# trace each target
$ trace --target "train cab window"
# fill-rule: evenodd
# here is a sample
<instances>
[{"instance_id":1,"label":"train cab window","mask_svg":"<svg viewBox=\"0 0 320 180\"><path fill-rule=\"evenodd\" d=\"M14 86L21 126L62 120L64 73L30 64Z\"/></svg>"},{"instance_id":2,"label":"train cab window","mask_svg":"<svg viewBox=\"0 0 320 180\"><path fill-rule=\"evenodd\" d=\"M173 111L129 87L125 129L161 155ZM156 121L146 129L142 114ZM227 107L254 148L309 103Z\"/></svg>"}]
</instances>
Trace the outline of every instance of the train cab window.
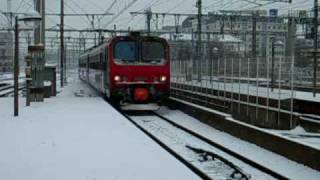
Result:
<instances>
[{"instance_id":1,"label":"train cab window","mask_svg":"<svg viewBox=\"0 0 320 180\"><path fill-rule=\"evenodd\" d=\"M142 62L144 63L159 64L163 64L165 61L165 53L164 46L161 42L149 41L144 41L142 44Z\"/></svg>"},{"instance_id":2,"label":"train cab window","mask_svg":"<svg viewBox=\"0 0 320 180\"><path fill-rule=\"evenodd\" d=\"M137 43L133 41L120 41L116 43L114 47L114 57L116 62L119 63L133 63L137 61L138 59L138 55L137 51L138 51L137 47Z\"/></svg>"}]
</instances>

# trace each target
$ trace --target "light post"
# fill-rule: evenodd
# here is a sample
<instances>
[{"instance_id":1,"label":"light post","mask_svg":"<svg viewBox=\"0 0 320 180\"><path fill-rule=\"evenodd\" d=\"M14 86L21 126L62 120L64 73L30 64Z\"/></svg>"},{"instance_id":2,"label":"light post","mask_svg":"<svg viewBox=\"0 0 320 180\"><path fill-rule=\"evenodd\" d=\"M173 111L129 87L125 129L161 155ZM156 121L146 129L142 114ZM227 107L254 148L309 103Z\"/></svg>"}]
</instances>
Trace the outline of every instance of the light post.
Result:
<instances>
[{"instance_id":1,"label":"light post","mask_svg":"<svg viewBox=\"0 0 320 180\"><path fill-rule=\"evenodd\" d=\"M14 30L15 34L15 38L14 57L14 116L18 116L19 111L19 107L18 92L19 86L18 82L19 76L19 21L23 21L28 27L29 25L35 27L41 21L41 17L38 13L34 12L30 14L26 14L24 17L20 18L17 15L15 18L15 28ZM34 24L29 24L29 23L33 23Z\"/></svg>"},{"instance_id":2,"label":"light post","mask_svg":"<svg viewBox=\"0 0 320 180\"><path fill-rule=\"evenodd\" d=\"M213 69L213 60L211 57L211 64L209 68L210 68L210 82L212 83ZM218 51L219 50L216 46L215 48L214 46L213 51L214 56L212 57L215 57L217 60L219 58Z\"/></svg>"},{"instance_id":3,"label":"light post","mask_svg":"<svg viewBox=\"0 0 320 180\"><path fill-rule=\"evenodd\" d=\"M30 91L31 75L31 65L32 57L29 55L28 54L25 58L26 66L25 70L26 80L26 106L30 106Z\"/></svg>"},{"instance_id":4,"label":"light post","mask_svg":"<svg viewBox=\"0 0 320 180\"><path fill-rule=\"evenodd\" d=\"M275 41L273 38L272 43L272 52L271 67L271 90L273 93L274 87L274 69L275 53L275 47L277 47L278 45L278 47L283 45L283 42L279 40L280 41Z\"/></svg>"}]
</instances>

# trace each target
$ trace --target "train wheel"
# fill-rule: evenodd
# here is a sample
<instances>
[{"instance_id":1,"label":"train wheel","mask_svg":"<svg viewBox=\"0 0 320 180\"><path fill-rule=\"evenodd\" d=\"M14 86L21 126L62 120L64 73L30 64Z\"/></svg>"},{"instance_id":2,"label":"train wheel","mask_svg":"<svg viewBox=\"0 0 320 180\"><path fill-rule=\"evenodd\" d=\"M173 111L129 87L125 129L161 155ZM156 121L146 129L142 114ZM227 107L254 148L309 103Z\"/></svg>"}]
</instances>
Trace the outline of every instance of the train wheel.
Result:
<instances>
[{"instance_id":1,"label":"train wheel","mask_svg":"<svg viewBox=\"0 0 320 180\"><path fill-rule=\"evenodd\" d=\"M113 98L108 100L110 101L109 102L114 108L119 109L120 109L120 100Z\"/></svg>"}]
</instances>

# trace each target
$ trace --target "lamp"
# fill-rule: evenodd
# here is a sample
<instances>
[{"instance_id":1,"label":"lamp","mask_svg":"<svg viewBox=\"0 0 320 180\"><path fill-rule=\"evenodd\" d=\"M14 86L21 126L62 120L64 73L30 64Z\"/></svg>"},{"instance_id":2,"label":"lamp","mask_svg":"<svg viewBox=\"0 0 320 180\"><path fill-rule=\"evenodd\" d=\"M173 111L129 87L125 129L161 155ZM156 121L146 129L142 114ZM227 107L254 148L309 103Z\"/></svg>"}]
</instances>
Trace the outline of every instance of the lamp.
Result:
<instances>
[{"instance_id":1,"label":"lamp","mask_svg":"<svg viewBox=\"0 0 320 180\"><path fill-rule=\"evenodd\" d=\"M213 59L212 57L210 62L211 62L209 69L210 69L210 81L212 84L213 76L212 78L213 74ZM213 53L216 60L217 59L219 58L218 52L219 54L219 48L218 47L214 47L213 49Z\"/></svg>"},{"instance_id":2,"label":"lamp","mask_svg":"<svg viewBox=\"0 0 320 180\"><path fill-rule=\"evenodd\" d=\"M23 21L26 25L32 28L36 28L39 25L42 18L41 18L40 14L33 10L31 13L24 14L24 16L22 17L15 16L15 30L14 28L15 35L15 39L14 58L14 116L18 116L19 109L18 92L19 86L18 82L19 76L19 21Z\"/></svg>"},{"instance_id":3,"label":"lamp","mask_svg":"<svg viewBox=\"0 0 320 180\"><path fill-rule=\"evenodd\" d=\"M278 46L283 46L284 44L283 42L279 40L277 41L276 42L273 38L272 41L272 57L271 62L272 60L271 69L271 90L273 93L274 87L274 69L275 53L275 48L276 46L280 47Z\"/></svg>"}]
</instances>

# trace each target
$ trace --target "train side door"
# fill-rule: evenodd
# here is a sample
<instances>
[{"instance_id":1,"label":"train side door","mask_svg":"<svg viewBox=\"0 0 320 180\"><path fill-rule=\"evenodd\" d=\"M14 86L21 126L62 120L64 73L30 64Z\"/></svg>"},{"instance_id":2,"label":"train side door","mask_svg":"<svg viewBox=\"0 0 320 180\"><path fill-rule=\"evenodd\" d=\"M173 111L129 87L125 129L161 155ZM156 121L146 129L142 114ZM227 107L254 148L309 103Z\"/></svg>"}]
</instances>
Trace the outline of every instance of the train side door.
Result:
<instances>
[{"instance_id":1,"label":"train side door","mask_svg":"<svg viewBox=\"0 0 320 180\"><path fill-rule=\"evenodd\" d=\"M110 87L109 80L109 68L108 53L108 47L105 47L104 50L103 66L103 74L104 80L103 82L104 86L103 86L105 90L106 96L109 97L110 91L109 92Z\"/></svg>"},{"instance_id":2,"label":"train side door","mask_svg":"<svg viewBox=\"0 0 320 180\"><path fill-rule=\"evenodd\" d=\"M86 76L87 77L85 77L87 82L89 83L89 70L90 66L89 62L90 64L89 59L89 54L86 60L87 61L86 66L87 64L86 69L86 74L85 72Z\"/></svg>"},{"instance_id":3,"label":"train side door","mask_svg":"<svg viewBox=\"0 0 320 180\"><path fill-rule=\"evenodd\" d=\"M99 91L104 92L104 85L103 87L104 82L103 78L104 74L102 73L104 73L103 66L104 62L103 64L103 50L102 53L100 49L99 56L99 61L98 65L99 64L97 68L99 75L99 79L98 77L99 81L99 86L98 84L99 88Z\"/></svg>"}]
</instances>

